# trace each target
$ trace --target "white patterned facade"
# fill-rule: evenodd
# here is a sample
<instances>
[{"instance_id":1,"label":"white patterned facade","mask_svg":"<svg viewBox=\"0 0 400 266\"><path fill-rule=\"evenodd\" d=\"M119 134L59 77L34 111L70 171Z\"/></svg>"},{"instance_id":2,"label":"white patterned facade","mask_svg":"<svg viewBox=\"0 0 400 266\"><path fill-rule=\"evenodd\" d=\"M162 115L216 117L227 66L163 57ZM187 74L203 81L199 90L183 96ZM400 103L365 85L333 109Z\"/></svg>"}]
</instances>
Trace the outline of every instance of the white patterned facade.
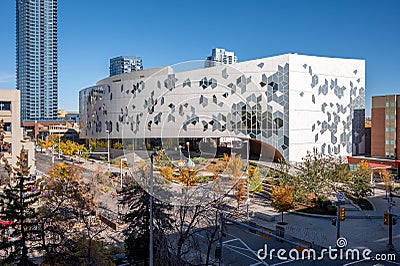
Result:
<instances>
[{"instance_id":1,"label":"white patterned facade","mask_svg":"<svg viewBox=\"0 0 400 266\"><path fill-rule=\"evenodd\" d=\"M345 156L363 152L365 93L365 60L331 58L289 54L238 63L231 65L218 65L214 67L174 73L173 67L153 69L119 75L101 80L96 85L80 91L80 110L83 126L80 138L107 138L106 130L109 130L111 139L138 139L217 138L229 136L251 141L250 150L259 154L262 160L269 160L273 149L275 158L282 157L289 161L300 161L307 152L317 148L321 153Z\"/></svg>"}]
</instances>

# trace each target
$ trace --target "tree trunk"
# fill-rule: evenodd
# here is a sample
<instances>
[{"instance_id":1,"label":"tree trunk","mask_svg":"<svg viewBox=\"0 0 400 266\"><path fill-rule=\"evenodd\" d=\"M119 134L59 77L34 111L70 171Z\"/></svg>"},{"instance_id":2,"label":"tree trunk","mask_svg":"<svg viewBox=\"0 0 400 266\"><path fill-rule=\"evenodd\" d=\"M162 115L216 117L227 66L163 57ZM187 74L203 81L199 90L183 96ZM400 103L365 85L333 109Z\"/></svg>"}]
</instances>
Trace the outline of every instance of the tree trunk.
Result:
<instances>
[{"instance_id":1,"label":"tree trunk","mask_svg":"<svg viewBox=\"0 0 400 266\"><path fill-rule=\"evenodd\" d=\"M91 239L89 236L88 251L88 261L90 266L92 265L91 260Z\"/></svg>"},{"instance_id":2,"label":"tree trunk","mask_svg":"<svg viewBox=\"0 0 400 266\"><path fill-rule=\"evenodd\" d=\"M207 248L206 261L205 265L209 265L210 254L211 252L212 245L214 241L214 238L218 230L218 225L216 225L215 229L212 233L209 239L208 247Z\"/></svg>"}]
</instances>

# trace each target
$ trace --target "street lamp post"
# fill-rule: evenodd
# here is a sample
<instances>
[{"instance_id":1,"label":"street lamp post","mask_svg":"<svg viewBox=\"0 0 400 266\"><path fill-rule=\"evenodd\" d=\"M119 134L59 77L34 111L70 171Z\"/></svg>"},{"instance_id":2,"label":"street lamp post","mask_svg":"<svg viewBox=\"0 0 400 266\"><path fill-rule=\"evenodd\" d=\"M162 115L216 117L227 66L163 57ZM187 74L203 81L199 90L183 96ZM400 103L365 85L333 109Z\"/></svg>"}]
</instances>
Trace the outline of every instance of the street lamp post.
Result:
<instances>
[{"instance_id":1,"label":"street lamp post","mask_svg":"<svg viewBox=\"0 0 400 266\"><path fill-rule=\"evenodd\" d=\"M249 211L250 197L249 192L250 186L249 177L247 174L247 199L246 201L247 205L246 203L247 207L247 218L248 222L250 220Z\"/></svg>"},{"instance_id":2,"label":"street lamp post","mask_svg":"<svg viewBox=\"0 0 400 266\"><path fill-rule=\"evenodd\" d=\"M249 213L250 195L249 196L250 183L248 169L250 165L249 152L249 140L247 140L246 143L246 147L247 165L246 169L247 181L247 198L246 202L247 208L247 218L248 222L250 220Z\"/></svg>"},{"instance_id":3,"label":"street lamp post","mask_svg":"<svg viewBox=\"0 0 400 266\"><path fill-rule=\"evenodd\" d=\"M122 190L123 184L123 178L122 180L123 174L122 170L123 166L123 162L127 162L127 159L125 158L121 158L120 163L120 185Z\"/></svg>"},{"instance_id":4,"label":"street lamp post","mask_svg":"<svg viewBox=\"0 0 400 266\"><path fill-rule=\"evenodd\" d=\"M389 239L387 247L390 249L388 250L392 250L394 249L393 240L393 218L392 207L394 206L393 202L392 193L391 185L389 188L390 189L389 194L388 202L388 206L389 230Z\"/></svg>"},{"instance_id":5,"label":"street lamp post","mask_svg":"<svg viewBox=\"0 0 400 266\"><path fill-rule=\"evenodd\" d=\"M108 171L110 171L110 142L109 144L110 131L108 130L106 130L107 136L107 156L108 160L107 158L108 162Z\"/></svg>"}]
</instances>

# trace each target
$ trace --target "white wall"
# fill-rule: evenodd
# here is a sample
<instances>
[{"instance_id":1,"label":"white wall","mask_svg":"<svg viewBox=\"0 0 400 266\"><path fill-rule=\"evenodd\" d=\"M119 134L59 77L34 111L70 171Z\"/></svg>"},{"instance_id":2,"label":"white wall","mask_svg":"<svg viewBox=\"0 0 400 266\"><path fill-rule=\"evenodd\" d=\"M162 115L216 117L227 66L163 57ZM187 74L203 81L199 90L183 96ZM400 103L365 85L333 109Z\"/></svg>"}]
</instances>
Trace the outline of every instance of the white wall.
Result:
<instances>
[{"instance_id":1,"label":"white wall","mask_svg":"<svg viewBox=\"0 0 400 266\"><path fill-rule=\"evenodd\" d=\"M359 96L365 100L359 92L365 88L365 61L361 60L329 58L306 56L294 54L290 56L290 89L289 96L290 116L289 120L290 136L290 146L289 155L290 161L300 161L305 154L305 151L312 151L314 147L320 152L325 148L325 154L329 153L329 146L332 154L347 156L352 154L352 110L357 107L352 105L352 101ZM337 114L340 120L337 124L337 131L327 129L323 134L321 131L324 121L328 122L328 127L332 127L334 119L334 114ZM343 94L340 98L334 93L335 89L331 87L332 81L336 81L339 88L345 87ZM328 86L326 95L318 90L327 82ZM347 109L345 113L338 111L337 104L341 105ZM332 131L337 140L336 144L332 143ZM347 138L341 142L341 136L344 132ZM326 103L325 112L321 108ZM312 100L313 94L315 98L315 104ZM332 116L329 122L329 117L328 112ZM315 81L312 88L313 76ZM348 126L343 125L344 120ZM318 82L314 78L318 76ZM351 82L353 85L353 91L351 88Z\"/></svg>"}]
</instances>

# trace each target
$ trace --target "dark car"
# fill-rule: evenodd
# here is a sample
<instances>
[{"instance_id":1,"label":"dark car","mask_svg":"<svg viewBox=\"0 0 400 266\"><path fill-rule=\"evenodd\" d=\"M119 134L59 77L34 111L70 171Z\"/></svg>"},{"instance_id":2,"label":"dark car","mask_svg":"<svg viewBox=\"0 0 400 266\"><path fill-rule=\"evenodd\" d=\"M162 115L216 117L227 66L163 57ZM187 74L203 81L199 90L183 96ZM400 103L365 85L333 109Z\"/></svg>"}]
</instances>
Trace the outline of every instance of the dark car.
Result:
<instances>
[{"instance_id":1,"label":"dark car","mask_svg":"<svg viewBox=\"0 0 400 266\"><path fill-rule=\"evenodd\" d=\"M113 178L120 177L120 173L116 172L111 172L111 175L110 173L109 178Z\"/></svg>"}]
</instances>

